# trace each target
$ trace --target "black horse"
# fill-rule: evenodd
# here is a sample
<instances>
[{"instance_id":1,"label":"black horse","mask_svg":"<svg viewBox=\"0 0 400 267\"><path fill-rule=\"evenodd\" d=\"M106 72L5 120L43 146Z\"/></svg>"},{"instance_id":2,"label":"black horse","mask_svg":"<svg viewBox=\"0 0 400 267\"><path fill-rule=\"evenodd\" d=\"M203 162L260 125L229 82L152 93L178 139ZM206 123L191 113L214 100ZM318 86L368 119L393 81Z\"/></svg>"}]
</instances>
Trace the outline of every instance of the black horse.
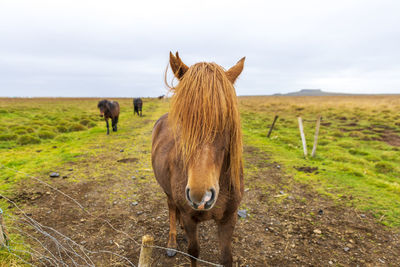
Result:
<instances>
[{"instance_id":1,"label":"black horse","mask_svg":"<svg viewBox=\"0 0 400 267\"><path fill-rule=\"evenodd\" d=\"M115 133L117 130L117 126L120 110L120 109L119 105L117 101L113 101L105 100L106 99L99 101L98 105L97 106L100 110L100 116L105 118L107 129L107 134L109 134L109 126L108 119L110 118L112 121L112 128Z\"/></svg>"},{"instance_id":2,"label":"black horse","mask_svg":"<svg viewBox=\"0 0 400 267\"><path fill-rule=\"evenodd\" d=\"M134 115L136 112L138 116L142 116L142 107L143 103L141 98L135 98L133 99L134 111Z\"/></svg>"}]
</instances>

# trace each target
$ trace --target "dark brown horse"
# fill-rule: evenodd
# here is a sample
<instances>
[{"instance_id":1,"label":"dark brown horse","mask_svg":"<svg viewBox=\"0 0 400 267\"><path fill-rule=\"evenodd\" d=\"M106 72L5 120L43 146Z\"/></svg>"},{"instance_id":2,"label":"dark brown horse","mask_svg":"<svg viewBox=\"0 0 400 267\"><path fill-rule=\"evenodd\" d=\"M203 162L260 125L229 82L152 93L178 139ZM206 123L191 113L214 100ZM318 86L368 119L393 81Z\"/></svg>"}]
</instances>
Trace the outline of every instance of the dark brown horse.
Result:
<instances>
[{"instance_id":1,"label":"dark brown horse","mask_svg":"<svg viewBox=\"0 0 400 267\"><path fill-rule=\"evenodd\" d=\"M133 102L134 108L134 115L136 112L138 116L142 116L142 110L143 102L141 98L134 98Z\"/></svg>"},{"instance_id":2,"label":"dark brown horse","mask_svg":"<svg viewBox=\"0 0 400 267\"><path fill-rule=\"evenodd\" d=\"M106 99L99 101L97 106L100 110L100 116L103 117L103 115L106 122L107 130L107 134L109 134L109 124L108 119L110 118L112 122L112 128L115 133L117 130L117 126L120 110L120 109L119 105L117 101L113 101L105 100Z\"/></svg>"},{"instance_id":3,"label":"dark brown horse","mask_svg":"<svg viewBox=\"0 0 400 267\"><path fill-rule=\"evenodd\" d=\"M222 263L226 266L232 266L231 239L237 219L237 210L243 194L242 139L237 98L233 84L243 69L244 63L244 58L227 71L215 63L197 63L189 68L181 60L177 52L175 56L170 52L170 64L175 76L179 81L178 85L172 89L174 93L169 113L161 117L154 126L152 140L152 164L156 179L166 193L169 211L170 228L168 244L168 248L177 249L176 234L176 221L180 222L188 238L188 253L195 257L199 257L199 249L197 223L213 219L218 227L219 244L222 254ZM168 256L175 256L174 250L168 250ZM191 266L196 266L196 259L191 259Z\"/></svg>"}]
</instances>

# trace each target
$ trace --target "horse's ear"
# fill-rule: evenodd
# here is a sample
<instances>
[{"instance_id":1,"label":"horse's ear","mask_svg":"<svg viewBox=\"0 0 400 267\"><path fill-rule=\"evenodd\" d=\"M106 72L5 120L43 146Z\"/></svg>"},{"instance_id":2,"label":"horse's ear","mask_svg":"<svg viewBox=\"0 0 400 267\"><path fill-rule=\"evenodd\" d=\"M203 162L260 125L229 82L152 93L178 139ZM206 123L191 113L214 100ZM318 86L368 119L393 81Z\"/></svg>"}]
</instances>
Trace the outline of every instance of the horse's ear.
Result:
<instances>
[{"instance_id":1,"label":"horse's ear","mask_svg":"<svg viewBox=\"0 0 400 267\"><path fill-rule=\"evenodd\" d=\"M228 78L232 83L232 84L235 83L235 82L237 78L241 73L243 69L244 65L245 57L244 57L238 61L236 65L232 67L227 71L226 70L226 74Z\"/></svg>"},{"instance_id":2,"label":"horse's ear","mask_svg":"<svg viewBox=\"0 0 400 267\"><path fill-rule=\"evenodd\" d=\"M176 78L177 78L180 80L181 80L183 76L189 68L183 63L179 56L178 52L176 52L176 56L174 56L170 51L170 64L173 72Z\"/></svg>"}]
</instances>

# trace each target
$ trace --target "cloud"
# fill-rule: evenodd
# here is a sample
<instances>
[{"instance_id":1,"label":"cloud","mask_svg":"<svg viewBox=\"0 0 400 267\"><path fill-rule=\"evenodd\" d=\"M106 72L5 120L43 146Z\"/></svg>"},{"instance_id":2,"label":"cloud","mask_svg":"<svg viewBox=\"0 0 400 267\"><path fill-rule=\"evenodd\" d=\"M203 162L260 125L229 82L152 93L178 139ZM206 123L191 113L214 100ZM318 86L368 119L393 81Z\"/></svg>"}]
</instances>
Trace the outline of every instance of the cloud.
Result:
<instances>
[{"instance_id":1,"label":"cloud","mask_svg":"<svg viewBox=\"0 0 400 267\"><path fill-rule=\"evenodd\" d=\"M364 93L400 93L398 74L400 58L400 34L398 10L400 5L397 1L337 1L331 2L309 1L158 1L26 1L1 1L0 8L0 78L0 96L156 96L165 93L163 78L169 51L179 51L186 64L190 65L199 61L214 61L228 69L242 56L246 56L245 69L237 83L238 94L267 94L292 91L304 88L319 88L328 90Z\"/></svg>"}]
</instances>

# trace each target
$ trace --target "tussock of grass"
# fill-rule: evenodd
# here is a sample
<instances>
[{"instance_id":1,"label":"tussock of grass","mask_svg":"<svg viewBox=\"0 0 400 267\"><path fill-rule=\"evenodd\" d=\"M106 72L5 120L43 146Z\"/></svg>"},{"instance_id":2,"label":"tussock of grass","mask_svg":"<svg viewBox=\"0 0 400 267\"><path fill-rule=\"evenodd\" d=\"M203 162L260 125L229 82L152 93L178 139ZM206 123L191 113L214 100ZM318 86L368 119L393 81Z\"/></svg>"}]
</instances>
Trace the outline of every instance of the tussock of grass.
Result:
<instances>
[{"instance_id":1,"label":"tussock of grass","mask_svg":"<svg viewBox=\"0 0 400 267\"><path fill-rule=\"evenodd\" d=\"M89 124L90 120L86 119L84 119L79 122L81 125L87 126Z\"/></svg>"},{"instance_id":2,"label":"tussock of grass","mask_svg":"<svg viewBox=\"0 0 400 267\"><path fill-rule=\"evenodd\" d=\"M18 129L14 131L15 134L20 135L24 135L28 133L25 129Z\"/></svg>"},{"instance_id":3,"label":"tussock of grass","mask_svg":"<svg viewBox=\"0 0 400 267\"><path fill-rule=\"evenodd\" d=\"M74 131L82 131L88 128L86 128L86 127L81 124L75 123L74 123L70 125L68 129L68 130L73 132Z\"/></svg>"},{"instance_id":4,"label":"tussock of grass","mask_svg":"<svg viewBox=\"0 0 400 267\"><path fill-rule=\"evenodd\" d=\"M60 142L65 142L71 140L72 138L68 136L62 135L58 136L55 138L55 141Z\"/></svg>"},{"instance_id":5,"label":"tussock of grass","mask_svg":"<svg viewBox=\"0 0 400 267\"><path fill-rule=\"evenodd\" d=\"M393 165L387 162L379 162L375 164L375 168L377 172L386 174L391 173L395 171L395 169Z\"/></svg>"},{"instance_id":6,"label":"tussock of grass","mask_svg":"<svg viewBox=\"0 0 400 267\"><path fill-rule=\"evenodd\" d=\"M22 135L18 137L17 142L20 145L37 144L38 144L42 141L39 138L33 135Z\"/></svg>"},{"instance_id":7,"label":"tussock of grass","mask_svg":"<svg viewBox=\"0 0 400 267\"><path fill-rule=\"evenodd\" d=\"M93 121L89 121L89 123L87 125L88 128L91 128L97 126L97 123Z\"/></svg>"},{"instance_id":8,"label":"tussock of grass","mask_svg":"<svg viewBox=\"0 0 400 267\"><path fill-rule=\"evenodd\" d=\"M0 134L0 141L7 141L16 140L18 136L17 135L17 134L10 133L6 133L4 134Z\"/></svg>"},{"instance_id":9,"label":"tussock of grass","mask_svg":"<svg viewBox=\"0 0 400 267\"><path fill-rule=\"evenodd\" d=\"M42 130L38 132L38 136L42 139L53 139L56 135L55 133L47 130Z\"/></svg>"},{"instance_id":10,"label":"tussock of grass","mask_svg":"<svg viewBox=\"0 0 400 267\"><path fill-rule=\"evenodd\" d=\"M58 125L57 128L58 132L63 133L65 133L69 131L69 127L68 127L64 125Z\"/></svg>"}]
</instances>

